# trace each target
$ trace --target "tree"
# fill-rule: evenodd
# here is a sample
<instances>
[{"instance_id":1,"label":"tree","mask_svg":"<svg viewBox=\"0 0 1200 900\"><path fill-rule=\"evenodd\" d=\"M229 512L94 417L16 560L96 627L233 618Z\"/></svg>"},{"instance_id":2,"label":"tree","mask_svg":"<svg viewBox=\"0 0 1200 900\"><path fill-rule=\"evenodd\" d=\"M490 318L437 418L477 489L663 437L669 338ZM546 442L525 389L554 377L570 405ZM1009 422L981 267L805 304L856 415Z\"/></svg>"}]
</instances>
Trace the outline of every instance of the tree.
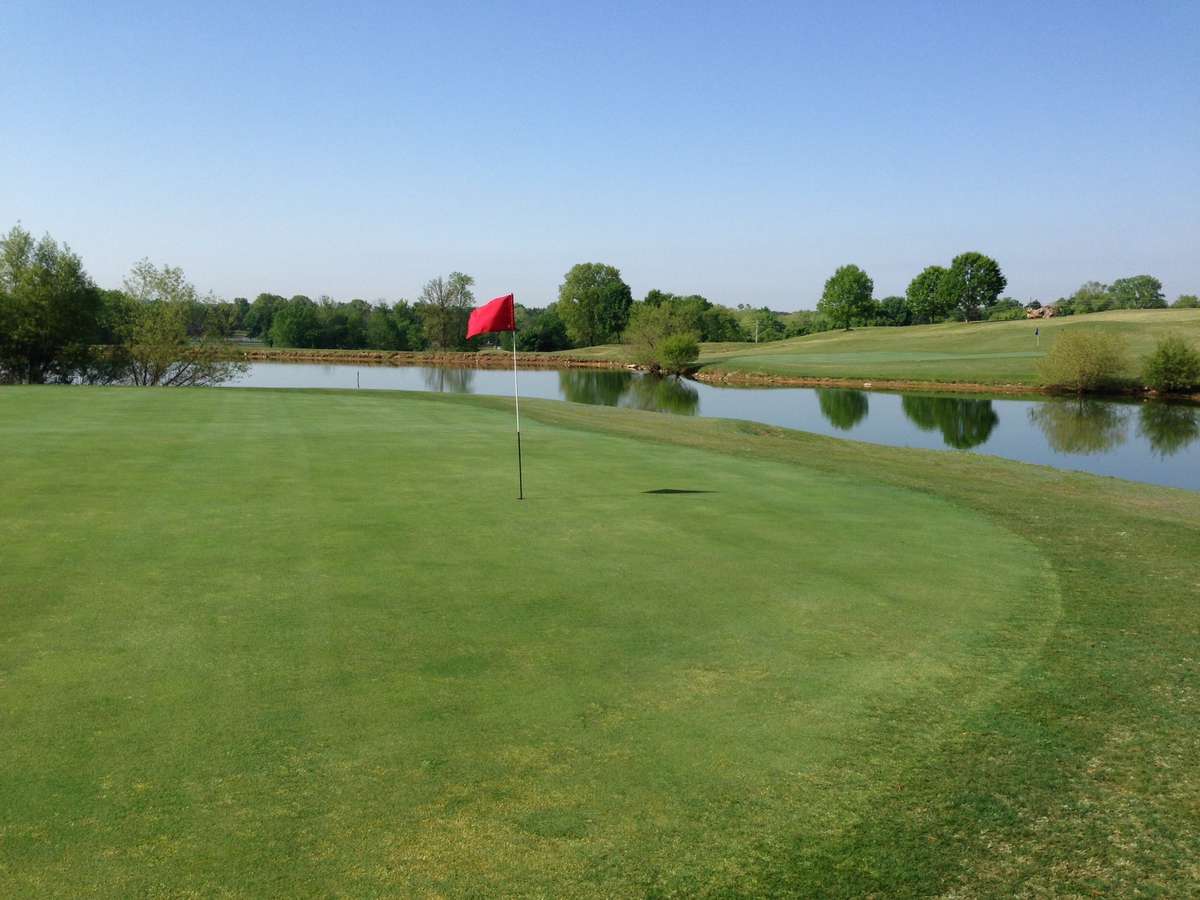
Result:
<instances>
[{"instance_id":1,"label":"tree","mask_svg":"<svg viewBox=\"0 0 1200 900\"><path fill-rule=\"evenodd\" d=\"M735 315L731 310L723 306L715 305L704 312L701 323L701 339L708 342L728 342L745 340L745 335Z\"/></svg>"},{"instance_id":2,"label":"tree","mask_svg":"<svg viewBox=\"0 0 1200 900\"><path fill-rule=\"evenodd\" d=\"M34 383L70 380L88 367L95 357L94 344L100 336L102 312L101 295L85 271L79 257L47 236L35 242L29 232L16 225L0 241L0 380Z\"/></svg>"},{"instance_id":3,"label":"tree","mask_svg":"<svg viewBox=\"0 0 1200 900\"><path fill-rule=\"evenodd\" d=\"M204 303L179 267L158 267L144 259L135 264L124 281L125 289L117 316L120 322L114 329L121 337L121 345L114 358L119 361L119 370L112 373L112 379L141 386L195 386L219 384L245 370L245 364L226 360L225 341L236 320L236 305L221 303L210 295Z\"/></svg>"},{"instance_id":4,"label":"tree","mask_svg":"<svg viewBox=\"0 0 1200 900\"><path fill-rule=\"evenodd\" d=\"M246 364L224 359L222 337L216 333L203 334L198 342L189 335L189 305L177 299L136 303L129 339L126 345L127 373L123 380L142 386L202 386L219 384L246 370Z\"/></svg>"},{"instance_id":5,"label":"tree","mask_svg":"<svg viewBox=\"0 0 1200 900\"><path fill-rule=\"evenodd\" d=\"M688 327L688 317L669 303L658 305L641 304L635 304L624 338L629 345L633 361L654 371L682 372L698 357L697 334Z\"/></svg>"},{"instance_id":6,"label":"tree","mask_svg":"<svg viewBox=\"0 0 1200 900\"><path fill-rule=\"evenodd\" d=\"M1016 299L1009 297L999 299L988 311L987 316L988 321L1004 321L1021 320L1025 318L1025 307Z\"/></svg>"},{"instance_id":7,"label":"tree","mask_svg":"<svg viewBox=\"0 0 1200 900\"><path fill-rule=\"evenodd\" d=\"M465 333L470 311L474 303L474 295L471 289L475 280L470 276L460 272L452 272L446 279L439 276L428 281L421 291L416 308L422 322L425 338L431 347L442 350L466 347Z\"/></svg>"},{"instance_id":8,"label":"tree","mask_svg":"<svg viewBox=\"0 0 1200 900\"><path fill-rule=\"evenodd\" d=\"M812 310L799 310L786 315L783 321L786 337L793 337L824 332L832 329L832 325L824 316Z\"/></svg>"},{"instance_id":9,"label":"tree","mask_svg":"<svg viewBox=\"0 0 1200 900\"><path fill-rule=\"evenodd\" d=\"M373 349L392 350L406 349L399 327L389 308L383 303L372 308L367 318L365 329L365 336L366 346Z\"/></svg>"},{"instance_id":10,"label":"tree","mask_svg":"<svg viewBox=\"0 0 1200 900\"><path fill-rule=\"evenodd\" d=\"M273 347L312 348L319 346L321 334L321 325L316 304L305 295L296 295L278 306L275 310L269 335L269 342Z\"/></svg>"},{"instance_id":11,"label":"tree","mask_svg":"<svg viewBox=\"0 0 1200 900\"><path fill-rule=\"evenodd\" d=\"M745 340L760 342L768 342L783 339L787 334L787 329L781 316L767 307L753 308L747 305L740 304L738 317Z\"/></svg>"},{"instance_id":12,"label":"tree","mask_svg":"<svg viewBox=\"0 0 1200 900\"><path fill-rule=\"evenodd\" d=\"M824 291L817 307L818 311L832 322L834 326L849 330L853 325L868 321L873 310L873 282L867 274L857 266L852 264L840 267L825 283Z\"/></svg>"},{"instance_id":13,"label":"tree","mask_svg":"<svg viewBox=\"0 0 1200 900\"><path fill-rule=\"evenodd\" d=\"M559 289L557 311L564 323L569 337L578 344L588 346L611 342L627 327L633 299L630 288L622 279L618 268L600 263L580 263L571 268Z\"/></svg>"},{"instance_id":14,"label":"tree","mask_svg":"<svg viewBox=\"0 0 1200 900\"><path fill-rule=\"evenodd\" d=\"M522 351L555 351L570 348L570 342L564 325L556 310L556 306L552 304L545 309L516 307L518 349ZM504 332L501 336L501 346L505 349L512 349L512 336Z\"/></svg>"},{"instance_id":15,"label":"tree","mask_svg":"<svg viewBox=\"0 0 1200 900\"><path fill-rule=\"evenodd\" d=\"M144 304L156 302L163 302L187 305L200 299L197 290L186 278L181 268L164 265L158 268L146 257L134 264L124 281L124 289L127 295L136 302Z\"/></svg>"},{"instance_id":16,"label":"tree","mask_svg":"<svg viewBox=\"0 0 1200 900\"><path fill-rule=\"evenodd\" d=\"M878 304L877 323L886 326L906 326L912 323L912 314L905 298L897 296L890 296L880 300Z\"/></svg>"},{"instance_id":17,"label":"tree","mask_svg":"<svg viewBox=\"0 0 1200 900\"><path fill-rule=\"evenodd\" d=\"M1163 294L1161 281L1149 275L1140 275L1118 279L1110 286L1109 293L1112 299L1112 308L1121 309L1153 309L1166 308L1167 304Z\"/></svg>"},{"instance_id":18,"label":"tree","mask_svg":"<svg viewBox=\"0 0 1200 900\"><path fill-rule=\"evenodd\" d=\"M911 281L906 291L906 303L914 322L927 323L938 321L948 315L953 306L947 305L945 296L941 288L942 282L947 273L946 268L933 265L926 268Z\"/></svg>"},{"instance_id":19,"label":"tree","mask_svg":"<svg viewBox=\"0 0 1200 900\"><path fill-rule=\"evenodd\" d=\"M955 257L938 287L946 304L960 311L964 322L978 317L981 309L986 310L996 303L1001 293L1007 285L1007 281L996 261L986 255L971 251Z\"/></svg>"},{"instance_id":20,"label":"tree","mask_svg":"<svg viewBox=\"0 0 1200 900\"><path fill-rule=\"evenodd\" d=\"M1180 309L1191 309L1200 308L1200 298L1196 295L1180 295L1172 305L1173 308Z\"/></svg>"},{"instance_id":21,"label":"tree","mask_svg":"<svg viewBox=\"0 0 1200 900\"><path fill-rule=\"evenodd\" d=\"M267 338L270 332L276 310L287 302L283 296L266 293L260 293L250 305L243 319L243 326L250 337Z\"/></svg>"},{"instance_id":22,"label":"tree","mask_svg":"<svg viewBox=\"0 0 1200 900\"><path fill-rule=\"evenodd\" d=\"M1111 307L1112 298L1107 285L1094 280L1083 283L1067 300L1074 314L1084 314L1102 311Z\"/></svg>"}]
</instances>

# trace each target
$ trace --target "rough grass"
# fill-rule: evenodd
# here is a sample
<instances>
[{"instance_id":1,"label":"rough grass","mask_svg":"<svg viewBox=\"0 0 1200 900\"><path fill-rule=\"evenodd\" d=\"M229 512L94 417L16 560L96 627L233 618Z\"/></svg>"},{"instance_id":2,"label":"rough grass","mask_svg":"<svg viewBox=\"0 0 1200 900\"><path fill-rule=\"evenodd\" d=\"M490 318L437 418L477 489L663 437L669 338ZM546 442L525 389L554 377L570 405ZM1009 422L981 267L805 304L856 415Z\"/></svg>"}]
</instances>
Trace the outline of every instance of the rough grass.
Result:
<instances>
[{"instance_id":1,"label":"rough grass","mask_svg":"<svg viewBox=\"0 0 1200 900\"><path fill-rule=\"evenodd\" d=\"M945 324L899 328L875 327L829 332L765 344L701 344L701 370L712 373L764 375L779 377L962 383L1035 386L1041 383L1036 367L1062 331L1085 328L1118 335L1126 342L1134 365L1133 376L1160 338L1173 331L1200 340L1200 310L1125 310L1045 320ZM624 347L610 346L568 351L572 357L620 359ZM1034 334L1035 327L1041 330L1040 346Z\"/></svg>"},{"instance_id":2,"label":"rough grass","mask_svg":"<svg viewBox=\"0 0 1200 900\"><path fill-rule=\"evenodd\" d=\"M701 421L547 402L528 404L528 502L513 502L510 419L502 402L488 398L311 392L39 389L0 391L0 616L0 895L443 895L1128 893L1144 885L1182 895L1197 874L1196 558L1200 521L1195 495L957 455L892 450L740 423ZM646 494L664 488L708 493Z\"/></svg>"}]
</instances>

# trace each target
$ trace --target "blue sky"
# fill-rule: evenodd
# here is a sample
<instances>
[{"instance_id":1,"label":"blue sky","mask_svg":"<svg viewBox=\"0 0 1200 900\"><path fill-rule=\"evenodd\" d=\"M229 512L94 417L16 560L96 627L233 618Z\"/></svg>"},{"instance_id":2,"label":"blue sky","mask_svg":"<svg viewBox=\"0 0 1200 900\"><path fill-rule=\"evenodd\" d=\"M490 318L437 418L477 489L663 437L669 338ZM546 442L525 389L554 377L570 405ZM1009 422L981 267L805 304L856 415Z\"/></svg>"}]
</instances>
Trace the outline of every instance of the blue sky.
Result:
<instances>
[{"instance_id":1,"label":"blue sky","mask_svg":"<svg viewBox=\"0 0 1200 900\"><path fill-rule=\"evenodd\" d=\"M481 299L512 290L529 306L551 301L567 268L579 261L618 265L638 297L652 287L781 309L811 308L835 267L854 261L874 276L877 297L900 292L921 267L976 249L999 259L1013 296L1052 299L1091 279L1158 274L1169 296L1200 289L1200 3L826 3L632 4L64 3L9 1L0 28L0 228L17 222L71 243L99 283L113 287L139 257L182 266L197 285L226 297L275 293L413 299L426 279L458 269L474 275Z\"/></svg>"}]
</instances>

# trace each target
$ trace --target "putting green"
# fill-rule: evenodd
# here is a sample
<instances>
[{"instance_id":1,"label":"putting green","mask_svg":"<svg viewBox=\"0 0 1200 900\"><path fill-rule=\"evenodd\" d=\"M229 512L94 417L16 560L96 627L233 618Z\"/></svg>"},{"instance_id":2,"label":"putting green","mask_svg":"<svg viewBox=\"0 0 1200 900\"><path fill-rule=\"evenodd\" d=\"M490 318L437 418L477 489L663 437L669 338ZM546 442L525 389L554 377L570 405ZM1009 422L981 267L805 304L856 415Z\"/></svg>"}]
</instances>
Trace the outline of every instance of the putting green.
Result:
<instances>
[{"instance_id":1,"label":"putting green","mask_svg":"<svg viewBox=\"0 0 1200 900\"><path fill-rule=\"evenodd\" d=\"M530 422L525 433L527 502L516 503L511 417L480 402L367 393L11 388L0 391L0 547L0 893L19 895L494 893L589 894L752 889L757 858L785 844L819 841L869 815L872 802L1019 671L1059 614L1056 579L1033 545L978 514L926 493L815 472L803 467Z\"/></svg>"}]
</instances>

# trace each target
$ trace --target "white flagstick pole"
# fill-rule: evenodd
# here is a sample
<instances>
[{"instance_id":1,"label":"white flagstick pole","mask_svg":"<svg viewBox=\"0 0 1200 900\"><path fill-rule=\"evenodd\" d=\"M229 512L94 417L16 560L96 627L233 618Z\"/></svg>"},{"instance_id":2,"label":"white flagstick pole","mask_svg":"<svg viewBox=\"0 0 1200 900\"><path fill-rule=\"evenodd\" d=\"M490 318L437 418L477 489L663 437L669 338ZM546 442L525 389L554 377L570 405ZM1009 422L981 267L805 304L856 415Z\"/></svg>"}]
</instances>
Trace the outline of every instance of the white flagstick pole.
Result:
<instances>
[{"instance_id":1,"label":"white flagstick pole","mask_svg":"<svg viewBox=\"0 0 1200 900\"><path fill-rule=\"evenodd\" d=\"M514 300L513 359L514 391L514 403L516 422L516 432L518 456L519 488L519 500L523 500L523 468L521 450L521 444L519 410L519 396L517 376L517 333L515 319L515 302Z\"/></svg>"}]
</instances>

